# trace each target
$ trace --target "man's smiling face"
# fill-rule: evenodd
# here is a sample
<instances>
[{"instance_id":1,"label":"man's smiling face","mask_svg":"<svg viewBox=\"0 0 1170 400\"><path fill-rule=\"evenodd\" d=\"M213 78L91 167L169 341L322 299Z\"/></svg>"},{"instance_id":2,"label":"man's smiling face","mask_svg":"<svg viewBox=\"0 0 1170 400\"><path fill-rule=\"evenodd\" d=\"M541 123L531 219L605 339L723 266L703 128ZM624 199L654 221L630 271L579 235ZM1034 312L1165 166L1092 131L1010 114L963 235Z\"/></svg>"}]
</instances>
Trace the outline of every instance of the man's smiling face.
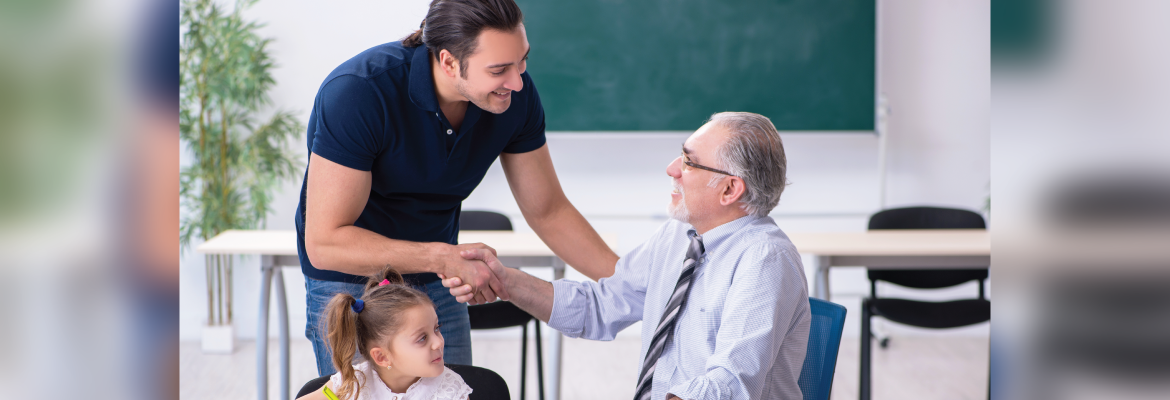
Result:
<instances>
[{"instance_id":1,"label":"man's smiling face","mask_svg":"<svg viewBox=\"0 0 1170 400\"><path fill-rule=\"evenodd\" d=\"M530 48L523 24L508 32L485 28L478 37L475 52L460 62L466 63L466 74L456 75L455 87L459 94L483 110L496 114L504 113L510 106L512 91L518 92L523 89L523 82L520 75L526 70L526 62Z\"/></svg>"}]
</instances>

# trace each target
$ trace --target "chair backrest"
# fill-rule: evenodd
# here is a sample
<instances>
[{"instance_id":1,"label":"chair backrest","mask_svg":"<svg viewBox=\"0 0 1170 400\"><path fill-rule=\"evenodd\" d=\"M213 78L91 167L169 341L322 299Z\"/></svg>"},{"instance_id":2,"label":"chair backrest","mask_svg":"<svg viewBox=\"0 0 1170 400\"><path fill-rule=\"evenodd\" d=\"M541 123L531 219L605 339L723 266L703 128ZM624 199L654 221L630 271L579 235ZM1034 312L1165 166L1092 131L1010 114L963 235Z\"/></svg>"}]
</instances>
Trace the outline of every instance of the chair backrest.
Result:
<instances>
[{"instance_id":1,"label":"chair backrest","mask_svg":"<svg viewBox=\"0 0 1170 400\"><path fill-rule=\"evenodd\" d=\"M493 371L480 367L452 364L445 364L448 368L460 375L464 381L473 391L469 400L510 400L510 392L504 379ZM318 390L328 382L331 376L327 375L310 380L299 391L295 398L300 398Z\"/></svg>"},{"instance_id":2,"label":"chair backrest","mask_svg":"<svg viewBox=\"0 0 1170 400\"><path fill-rule=\"evenodd\" d=\"M459 219L459 229L472 231L485 230L498 230L511 231L513 228L509 218L505 215L499 213L488 211L461 211Z\"/></svg>"},{"instance_id":3,"label":"chair backrest","mask_svg":"<svg viewBox=\"0 0 1170 400\"><path fill-rule=\"evenodd\" d=\"M303 386L295 397L297 399L298 399L318 390L319 390L328 382L331 377L330 375L326 375L311 380L304 385Z\"/></svg>"},{"instance_id":4,"label":"chair backrest","mask_svg":"<svg viewBox=\"0 0 1170 400\"><path fill-rule=\"evenodd\" d=\"M906 207L908 208L886 209L875 214L870 218L868 229L872 230L881 229L986 229L985 220L978 214L968 210L931 207Z\"/></svg>"},{"instance_id":5,"label":"chair backrest","mask_svg":"<svg viewBox=\"0 0 1170 400\"><path fill-rule=\"evenodd\" d=\"M896 229L986 229L986 224L981 215L968 210L932 207L908 207L880 211L872 216L869 221L868 229L873 230ZM988 277L987 268L964 270L931 270L927 269L901 270L869 270L868 274L870 281L881 280L912 288L929 289L948 287L974 280L982 281ZM871 289L871 297L877 294Z\"/></svg>"},{"instance_id":6,"label":"chair backrest","mask_svg":"<svg viewBox=\"0 0 1170 400\"><path fill-rule=\"evenodd\" d=\"M460 375L468 386L472 388L473 392L469 397L469 400L510 400L510 392L505 380L492 370L480 367L466 365L446 364L446 366Z\"/></svg>"},{"instance_id":7,"label":"chair backrest","mask_svg":"<svg viewBox=\"0 0 1170 400\"><path fill-rule=\"evenodd\" d=\"M805 400L828 400L830 395L846 312L846 308L841 305L817 299L809 298L812 318L806 355L798 382Z\"/></svg>"},{"instance_id":8,"label":"chair backrest","mask_svg":"<svg viewBox=\"0 0 1170 400\"><path fill-rule=\"evenodd\" d=\"M470 324L470 329L493 329L509 327L522 326L535 318L512 303L504 301L499 301L490 303L470 306L468 307Z\"/></svg>"}]
</instances>

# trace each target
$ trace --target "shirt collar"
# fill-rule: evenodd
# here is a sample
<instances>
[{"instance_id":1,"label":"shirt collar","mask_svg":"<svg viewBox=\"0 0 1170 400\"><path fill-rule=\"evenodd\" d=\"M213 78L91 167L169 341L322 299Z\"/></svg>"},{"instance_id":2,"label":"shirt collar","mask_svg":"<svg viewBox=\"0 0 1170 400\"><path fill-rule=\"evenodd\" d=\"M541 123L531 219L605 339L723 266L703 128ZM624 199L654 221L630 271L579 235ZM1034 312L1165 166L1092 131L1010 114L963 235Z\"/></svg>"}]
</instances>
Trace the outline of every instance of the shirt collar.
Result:
<instances>
[{"instance_id":1,"label":"shirt collar","mask_svg":"<svg viewBox=\"0 0 1170 400\"><path fill-rule=\"evenodd\" d=\"M428 399L432 398L437 390L437 379L443 375L441 373L439 377L422 377L411 385L404 393L396 393L386 385L378 376L372 364L365 360L360 364L355 366L355 369L363 372L366 377L362 379L373 379L363 386L363 398L378 400L388 400L392 399L396 396L400 399L411 398L424 399ZM445 367L444 374L448 372Z\"/></svg>"},{"instance_id":2,"label":"shirt collar","mask_svg":"<svg viewBox=\"0 0 1170 400\"><path fill-rule=\"evenodd\" d=\"M703 245L705 249L709 250L716 247L722 242L731 237L737 232L761 218L753 215L746 215L712 229L701 235Z\"/></svg>"},{"instance_id":3,"label":"shirt collar","mask_svg":"<svg viewBox=\"0 0 1170 400\"><path fill-rule=\"evenodd\" d=\"M431 68L429 51L426 45L423 44L415 48L411 63L409 82L409 94L410 98L415 105L424 110L430 112L437 112L439 108Z\"/></svg>"}]
</instances>

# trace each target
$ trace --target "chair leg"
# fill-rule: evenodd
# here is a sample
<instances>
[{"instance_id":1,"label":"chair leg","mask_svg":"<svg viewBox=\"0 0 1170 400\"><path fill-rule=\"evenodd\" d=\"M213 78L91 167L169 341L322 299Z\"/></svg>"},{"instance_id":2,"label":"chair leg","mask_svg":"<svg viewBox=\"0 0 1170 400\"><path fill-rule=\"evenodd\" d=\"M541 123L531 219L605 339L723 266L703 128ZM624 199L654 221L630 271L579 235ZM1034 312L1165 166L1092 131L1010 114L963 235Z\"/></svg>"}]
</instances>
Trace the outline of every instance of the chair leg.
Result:
<instances>
[{"instance_id":1,"label":"chair leg","mask_svg":"<svg viewBox=\"0 0 1170 400\"><path fill-rule=\"evenodd\" d=\"M540 325L540 321L534 319L535 327L536 349L536 374L538 382L539 396L537 397L541 400L545 400L545 391L543 379L542 345Z\"/></svg>"},{"instance_id":2,"label":"chair leg","mask_svg":"<svg viewBox=\"0 0 1170 400\"><path fill-rule=\"evenodd\" d=\"M859 400L870 400L871 396L871 347L872 343L871 324L871 316L868 298L863 298L861 305L862 312L861 316L860 353L859 363L860 365L859 388Z\"/></svg>"},{"instance_id":3,"label":"chair leg","mask_svg":"<svg viewBox=\"0 0 1170 400\"><path fill-rule=\"evenodd\" d=\"M519 390L520 394L520 400L525 400L526 384L526 371L527 349L527 341L528 325L526 322L522 327L521 356L521 363L520 386Z\"/></svg>"},{"instance_id":4,"label":"chair leg","mask_svg":"<svg viewBox=\"0 0 1170 400\"><path fill-rule=\"evenodd\" d=\"M880 320L876 323L871 323L871 333L882 349L888 348L888 344L890 340L890 335L883 328L884 326Z\"/></svg>"}]
</instances>

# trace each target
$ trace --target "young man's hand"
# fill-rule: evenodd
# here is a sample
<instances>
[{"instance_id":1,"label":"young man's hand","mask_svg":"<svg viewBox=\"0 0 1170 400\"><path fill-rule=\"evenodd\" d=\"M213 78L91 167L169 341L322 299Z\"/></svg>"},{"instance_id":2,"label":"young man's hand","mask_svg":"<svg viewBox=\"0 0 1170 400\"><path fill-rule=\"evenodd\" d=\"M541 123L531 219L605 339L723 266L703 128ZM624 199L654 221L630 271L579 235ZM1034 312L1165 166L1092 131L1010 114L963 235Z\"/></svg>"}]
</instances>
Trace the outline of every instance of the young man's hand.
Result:
<instances>
[{"instance_id":1,"label":"young man's hand","mask_svg":"<svg viewBox=\"0 0 1170 400\"><path fill-rule=\"evenodd\" d=\"M489 286L488 291L475 289L474 285L464 284L464 280L458 276L447 277L441 274L444 286L449 288L452 295L460 302L466 302L472 305L488 303L494 301L497 295L503 300L509 300L507 289L507 280L508 269L496 258L495 254L487 249L470 249L460 252L461 256L469 261L477 261L485 264L495 280L500 284L498 290L494 284Z\"/></svg>"},{"instance_id":2,"label":"young man's hand","mask_svg":"<svg viewBox=\"0 0 1170 400\"><path fill-rule=\"evenodd\" d=\"M442 273L437 274L442 278L459 279L460 282L468 282L464 285L475 290L474 296L470 296L465 300L458 300L464 302L474 300L477 304L493 301L497 296L506 300L510 298L504 286L490 268L482 261L482 257L465 258L464 253L473 252L481 252L494 259L494 249L480 243L453 246L442 244L443 248L439 253L439 261L442 265L441 269Z\"/></svg>"}]
</instances>

